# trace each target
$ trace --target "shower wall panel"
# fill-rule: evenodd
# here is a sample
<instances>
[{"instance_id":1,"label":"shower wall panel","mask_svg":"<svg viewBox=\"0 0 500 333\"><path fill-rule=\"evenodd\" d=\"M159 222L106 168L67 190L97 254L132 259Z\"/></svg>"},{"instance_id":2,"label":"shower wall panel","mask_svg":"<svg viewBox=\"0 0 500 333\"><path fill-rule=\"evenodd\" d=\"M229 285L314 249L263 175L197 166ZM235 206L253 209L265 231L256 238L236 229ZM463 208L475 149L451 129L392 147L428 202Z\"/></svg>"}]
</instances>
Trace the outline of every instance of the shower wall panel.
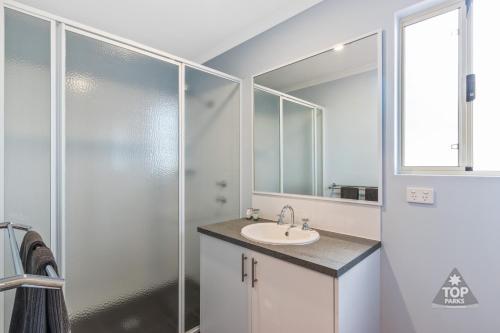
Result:
<instances>
[{"instance_id":1,"label":"shower wall panel","mask_svg":"<svg viewBox=\"0 0 500 333\"><path fill-rule=\"evenodd\" d=\"M199 278L200 254L199 235L197 231L198 226L240 217L240 167L239 143L240 123L239 115L240 99L240 90L239 83L192 68L186 66L185 78L186 82L185 101L185 269L186 284L185 303L186 331L199 325Z\"/></svg>"},{"instance_id":2,"label":"shower wall panel","mask_svg":"<svg viewBox=\"0 0 500 333\"><path fill-rule=\"evenodd\" d=\"M5 8L5 65L4 135L4 216L6 221L30 225L41 234L46 242L50 245L51 227L51 51L50 22ZM15 290L4 292L6 326L8 328ZM6 262L5 275L14 275L10 251L8 244L2 253ZM24 235L20 232L17 236L20 241Z\"/></svg>"},{"instance_id":3,"label":"shower wall panel","mask_svg":"<svg viewBox=\"0 0 500 333\"><path fill-rule=\"evenodd\" d=\"M178 159L179 111L179 66L132 50L68 31L66 35L66 197L66 211L65 224L67 299L74 332L89 332L97 324L100 313L112 312L116 322L94 332L113 331L112 326L116 324L116 329L129 327L150 332L173 332L177 331L178 239L178 191L179 163ZM151 330L151 325L159 326L156 330Z\"/></svg>"}]
</instances>

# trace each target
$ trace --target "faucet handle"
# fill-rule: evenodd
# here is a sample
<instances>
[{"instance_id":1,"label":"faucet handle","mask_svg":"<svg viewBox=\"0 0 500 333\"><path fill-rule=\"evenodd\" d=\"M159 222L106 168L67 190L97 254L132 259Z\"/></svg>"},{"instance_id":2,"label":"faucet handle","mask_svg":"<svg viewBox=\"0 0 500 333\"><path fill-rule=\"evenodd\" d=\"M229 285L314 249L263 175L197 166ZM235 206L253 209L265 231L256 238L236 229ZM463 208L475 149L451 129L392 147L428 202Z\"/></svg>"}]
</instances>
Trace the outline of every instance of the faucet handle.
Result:
<instances>
[{"instance_id":1,"label":"faucet handle","mask_svg":"<svg viewBox=\"0 0 500 333\"><path fill-rule=\"evenodd\" d=\"M309 219L307 218L302 218L302 222L303 222L302 226L302 230L312 230L312 229L309 225Z\"/></svg>"},{"instance_id":2,"label":"faucet handle","mask_svg":"<svg viewBox=\"0 0 500 333\"><path fill-rule=\"evenodd\" d=\"M279 213L281 214L277 214L277 224L280 225L284 224L283 218L283 214Z\"/></svg>"}]
</instances>

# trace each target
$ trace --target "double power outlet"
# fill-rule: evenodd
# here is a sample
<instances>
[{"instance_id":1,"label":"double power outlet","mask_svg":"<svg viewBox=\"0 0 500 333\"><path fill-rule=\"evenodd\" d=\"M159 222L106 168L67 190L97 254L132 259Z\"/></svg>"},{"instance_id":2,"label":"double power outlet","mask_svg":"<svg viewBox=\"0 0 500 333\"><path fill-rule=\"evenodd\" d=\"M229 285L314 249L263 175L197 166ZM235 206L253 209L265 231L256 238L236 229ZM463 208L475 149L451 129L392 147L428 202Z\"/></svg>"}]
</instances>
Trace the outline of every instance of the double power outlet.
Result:
<instances>
[{"instance_id":1,"label":"double power outlet","mask_svg":"<svg viewBox=\"0 0 500 333\"><path fill-rule=\"evenodd\" d=\"M411 187L407 187L407 202L414 203L429 204L433 204L434 202L434 190L433 188Z\"/></svg>"}]
</instances>

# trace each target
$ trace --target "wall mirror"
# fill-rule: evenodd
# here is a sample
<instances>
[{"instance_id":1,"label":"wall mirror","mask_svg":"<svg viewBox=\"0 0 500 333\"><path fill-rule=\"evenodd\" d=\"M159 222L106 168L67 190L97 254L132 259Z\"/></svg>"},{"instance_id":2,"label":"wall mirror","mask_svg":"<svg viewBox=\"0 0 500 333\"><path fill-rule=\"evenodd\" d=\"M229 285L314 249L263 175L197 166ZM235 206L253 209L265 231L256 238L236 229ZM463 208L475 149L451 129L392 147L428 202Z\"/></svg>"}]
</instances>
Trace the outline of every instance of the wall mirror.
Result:
<instances>
[{"instance_id":1,"label":"wall mirror","mask_svg":"<svg viewBox=\"0 0 500 333\"><path fill-rule=\"evenodd\" d=\"M381 204L382 166L382 106L381 32L376 32L335 46L299 60L255 76L253 82L254 121L253 126L254 160L254 194L309 196L339 200L346 200L368 204Z\"/></svg>"}]
</instances>

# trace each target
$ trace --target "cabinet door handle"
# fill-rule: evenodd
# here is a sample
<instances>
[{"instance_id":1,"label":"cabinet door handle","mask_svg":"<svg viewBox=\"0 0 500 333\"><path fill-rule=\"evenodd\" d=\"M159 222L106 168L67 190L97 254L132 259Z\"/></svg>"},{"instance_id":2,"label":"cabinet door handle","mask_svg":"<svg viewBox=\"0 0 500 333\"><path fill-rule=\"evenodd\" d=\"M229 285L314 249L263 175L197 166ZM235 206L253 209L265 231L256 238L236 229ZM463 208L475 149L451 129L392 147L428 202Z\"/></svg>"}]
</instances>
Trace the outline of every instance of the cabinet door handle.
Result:
<instances>
[{"instance_id":1,"label":"cabinet door handle","mask_svg":"<svg viewBox=\"0 0 500 333\"><path fill-rule=\"evenodd\" d=\"M252 259L252 288L254 288L255 284L258 280L256 277L256 266L258 262L258 261L253 258Z\"/></svg>"},{"instance_id":2,"label":"cabinet door handle","mask_svg":"<svg viewBox=\"0 0 500 333\"><path fill-rule=\"evenodd\" d=\"M245 254L242 254L241 257L241 279L243 283L248 274L246 273L245 272L245 260L249 259L245 255Z\"/></svg>"}]
</instances>

